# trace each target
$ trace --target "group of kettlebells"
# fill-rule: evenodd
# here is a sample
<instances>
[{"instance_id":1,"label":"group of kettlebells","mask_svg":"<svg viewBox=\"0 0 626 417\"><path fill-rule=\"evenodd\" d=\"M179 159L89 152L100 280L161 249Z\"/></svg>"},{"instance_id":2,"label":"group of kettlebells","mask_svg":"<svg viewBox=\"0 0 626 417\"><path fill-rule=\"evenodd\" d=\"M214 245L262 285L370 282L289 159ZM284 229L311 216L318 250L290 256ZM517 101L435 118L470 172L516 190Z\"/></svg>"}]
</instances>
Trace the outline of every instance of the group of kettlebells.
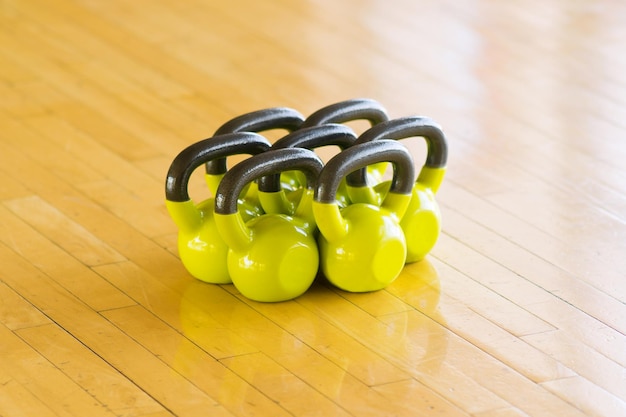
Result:
<instances>
[{"instance_id":1,"label":"group of kettlebells","mask_svg":"<svg viewBox=\"0 0 626 417\"><path fill-rule=\"evenodd\" d=\"M168 171L165 187L167 209L179 229L178 248L180 259L191 275L200 280L216 284L233 283L242 295L256 301L275 302L297 298L309 288L320 270L330 283L343 290L354 292L368 292L384 288L397 278L405 264L421 260L434 246L441 229L441 219L435 196L445 174L447 155L447 143L441 127L430 118L418 116L389 119L386 111L377 101L369 99L353 99L332 104L316 111L306 118L294 109L275 107L243 114L225 123L209 138L190 145L176 156ZM198 204L189 197L188 186L191 175L201 165L205 166L205 179L212 197ZM409 150L397 141L412 137L424 138L427 145L426 160L418 175ZM330 145L339 147L340 151L324 164L314 149ZM371 126L358 137L347 123L358 120L367 121ZM259 133L276 129L286 130L287 134L272 143ZM227 157L244 154L249 156L228 169Z\"/></svg>"}]
</instances>

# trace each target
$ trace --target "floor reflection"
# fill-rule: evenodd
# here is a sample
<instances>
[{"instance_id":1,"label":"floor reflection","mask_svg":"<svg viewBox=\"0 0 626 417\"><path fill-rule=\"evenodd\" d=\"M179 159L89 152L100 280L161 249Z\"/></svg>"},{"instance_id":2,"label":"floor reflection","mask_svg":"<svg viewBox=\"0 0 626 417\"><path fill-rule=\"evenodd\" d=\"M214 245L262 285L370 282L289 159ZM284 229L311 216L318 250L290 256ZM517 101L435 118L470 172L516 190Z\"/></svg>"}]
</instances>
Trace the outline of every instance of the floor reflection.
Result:
<instances>
[{"instance_id":1,"label":"floor reflection","mask_svg":"<svg viewBox=\"0 0 626 417\"><path fill-rule=\"evenodd\" d=\"M295 380L314 386L326 396L337 401L362 390L363 401L370 402L366 397L367 388L411 379L436 378L447 354L449 333L438 307L441 289L438 272L428 260L406 266L396 281L385 290L368 293L347 293L336 289L319 277L309 291L296 300L280 303L256 303L243 297L231 286L208 285L199 281L190 282L181 298L180 311L181 327L185 337L181 341L177 354L183 373L193 375L206 357L197 353L203 350L242 377L245 382L255 386L275 400L289 390ZM237 396L253 395L244 386L239 385ZM278 391L276 384L281 384L283 389Z\"/></svg>"},{"instance_id":2,"label":"floor reflection","mask_svg":"<svg viewBox=\"0 0 626 417\"><path fill-rule=\"evenodd\" d=\"M413 365L418 373L434 374L438 370L446 357L448 348L449 331L445 328L446 322L439 308L441 292L441 285L438 271L428 259L419 262L407 265L399 277L387 290L408 305L412 309L387 317L380 317L383 321L389 324L391 332L390 336L397 344L401 350L400 356L406 356L411 359Z\"/></svg>"}]
</instances>

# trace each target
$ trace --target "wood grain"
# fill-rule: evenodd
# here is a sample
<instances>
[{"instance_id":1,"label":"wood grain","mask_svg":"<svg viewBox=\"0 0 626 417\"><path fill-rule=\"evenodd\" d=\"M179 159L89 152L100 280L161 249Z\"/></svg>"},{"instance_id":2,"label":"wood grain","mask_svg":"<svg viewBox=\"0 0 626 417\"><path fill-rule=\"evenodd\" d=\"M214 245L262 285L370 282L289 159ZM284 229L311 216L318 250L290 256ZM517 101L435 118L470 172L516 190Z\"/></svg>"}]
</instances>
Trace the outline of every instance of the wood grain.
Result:
<instances>
[{"instance_id":1,"label":"wood grain","mask_svg":"<svg viewBox=\"0 0 626 417\"><path fill-rule=\"evenodd\" d=\"M158 1L0 0L0 412L0 416L422 416L626 416L626 147L623 137L626 131L626 6L619 1L575 2L560 0L498 3L483 0L402 2L365 1L250 2ZM380 100L391 116L428 115L442 125L449 142L448 171L437 196L444 227L434 250L421 262L406 266L396 281L382 291L362 294L340 292L320 277L304 295L288 302L264 304L247 300L231 285L210 285L191 278L178 258L175 227L164 206L164 180L171 161L185 146L208 137L224 122L239 114L271 106L288 106L306 115L323 106L357 96ZM200 170L191 177L190 195L197 202L209 197ZM425 159L426 143L415 137L404 142L420 167ZM360 133L367 124L356 122L349 125ZM325 161L337 150L319 150Z\"/></svg>"}]
</instances>

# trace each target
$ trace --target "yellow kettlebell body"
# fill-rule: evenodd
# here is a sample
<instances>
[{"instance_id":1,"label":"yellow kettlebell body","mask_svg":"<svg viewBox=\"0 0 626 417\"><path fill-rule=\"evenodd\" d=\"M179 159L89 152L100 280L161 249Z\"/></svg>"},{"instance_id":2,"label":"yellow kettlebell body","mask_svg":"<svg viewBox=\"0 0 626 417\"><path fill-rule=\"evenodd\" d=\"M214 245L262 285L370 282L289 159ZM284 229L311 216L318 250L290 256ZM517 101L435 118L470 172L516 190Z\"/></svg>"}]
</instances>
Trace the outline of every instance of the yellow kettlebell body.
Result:
<instances>
[{"instance_id":1,"label":"yellow kettlebell body","mask_svg":"<svg viewBox=\"0 0 626 417\"><path fill-rule=\"evenodd\" d=\"M343 209L340 214L343 219L343 224L335 225L335 230L319 238L320 257L325 260L322 265L322 271L332 284L341 289L353 292L365 292L378 290L386 287L400 274L406 257L406 241L396 212L385 208L367 204L352 204ZM336 217L337 213L331 214L338 206L314 202L313 208L316 219ZM406 196L406 200L403 205L407 206L410 197Z\"/></svg>"},{"instance_id":2,"label":"yellow kettlebell body","mask_svg":"<svg viewBox=\"0 0 626 417\"><path fill-rule=\"evenodd\" d=\"M189 273L196 278L203 281L218 284L225 284L231 282L225 262L228 252L228 248L218 233L213 218L214 198L209 198L196 206L192 201L182 202L166 201L166 206L170 215L179 228L177 242L178 252L182 263Z\"/></svg>"},{"instance_id":3,"label":"yellow kettlebell body","mask_svg":"<svg viewBox=\"0 0 626 417\"><path fill-rule=\"evenodd\" d=\"M274 150L258 155L240 163L226 174L218 189L215 210L215 222L220 234L229 247L227 258L228 271L236 288L246 297L256 301L267 302L277 302L295 298L302 294L309 288L316 276L319 266L319 254L315 236L315 225L311 209L314 182L322 168L322 162L312 151L298 148L287 148ZM302 170L307 176L306 186L301 193L301 199L291 213L266 213L246 223L232 200L232 194L239 192L245 184L266 175L277 174L287 170Z\"/></svg>"},{"instance_id":4,"label":"yellow kettlebell body","mask_svg":"<svg viewBox=\"0 0 626 417\"><path fill-rule=\"evenodd\" d=\"M407 241L407 257L406 262L409 263L420 261L432 250L436 243L441 231L441 214L435 196L438 186L441 182L445 174L445 168L432 168L424 167L420 173L421 181L419 178L413 188L411 201L408 207L405 215L400 223L405 233ZM423 178L425 173L431 178ZM437 182L436 188L432 185Z\"/></svg>"},{"instance_id":5,"label":"yellow kettlebell body","mask_svg":"<svg viewBox=\"0 0 626 417\"><path fill-rule=\"evenodd\" d=\"M227 263L228 247L217 231L214 218L215 198L209 198L196 205L188 195L188 183L192 173L197 167L215 158L224 158L229 155L242 153L257 154L269 149L270 143L260 135L252 133L234 133L197 142L181 151L173 161L168 172L166 183L166 208L178 228L177 248L181 261L189 273L198 280L216 284L226 284L232 282L228 272ZM242 198L236 198L242 217L248 219L259 215L259 207Z\"/></svg>"},{"instance_id":6,"label":"yellow kettlebell body","mask_svg":"<svg viewBox=\"0 0 626 417\"><path fill-rule=\"evenodd\" d=\"M245 242L231 246L227 258L228 271L232 271L233 281L240 292L248 298L258 301L274 302L292 299L304 293L310 286L314 277L311 272L319 269L319 255L316 241L311 231L312 226L309 222L283 214L262 215L250 221L245 225L249 232L249 239ZM229 219L221 216L218 221L222 230L236 228L240 218L230 214ZM237 236L229 235L226 240L237 239Z\"/></svg>"},{"instance_id":7,"label":"yellow kettlebell body","mask_svg":"<svg viewBox=\"0 0 626 417\"><path fill-rule=\"evenodd\" d=\"M382 139L389 139L398 140L414 136L424 137L428 146L428 152L425 165L421 169L413 187L411 201L403 218L401 224L405 234L407 246L407 263L420 261L431 251L438 239L441 229L441 214L435 196L445 176L447 157L447 143L442 130L436 123L427 117L413 116L386 121L375 126L365 132L358 138L356 143L364 143ZM386 181L371 187L357 187L358 195L351 187L350 192L351 199L378 204L383 200L390 187L390 182ZM359 185L365 183L361 171L360 178L357 174L350 177Z\"/></svg>"},{"instance_id":8,"label":"yellow kettlebell body","mask_svg":"<svg viewBox=\"0 0 626 417\"><path fill-rule=\"evenodd\" d=\"M393 141L376 141L353 146L334 157L326 164L321 173L312 208L315 220L320 232L318 240L323 274L332 284L343 290L354 292L374 291L384 288L395 280L403 268L406 257L406 242L400 222L410 202L414 173L412 159L406 148ZM394 163L394 177L392 184L381 205L365 203L353 203L344 208L340 207L336 199L336 191L344 176L360 168L383 161Z\"/></svg>"}]
</instances>

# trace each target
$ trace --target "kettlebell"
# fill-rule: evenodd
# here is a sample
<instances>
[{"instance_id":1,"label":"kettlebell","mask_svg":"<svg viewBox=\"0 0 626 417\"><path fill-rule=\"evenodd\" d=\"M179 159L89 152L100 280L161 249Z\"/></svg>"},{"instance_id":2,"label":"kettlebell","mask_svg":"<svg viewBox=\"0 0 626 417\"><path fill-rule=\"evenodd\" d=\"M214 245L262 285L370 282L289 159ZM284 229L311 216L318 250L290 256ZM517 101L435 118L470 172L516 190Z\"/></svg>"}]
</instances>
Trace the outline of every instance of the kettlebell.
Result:
<instances>
[{"instance_id":1,"label":"kettlebell","mask_svg":"<svg viewBox=\"0 0 626 417\"><path fill-rule=\"evenodd\" d=\"M281 138L274 143L270 151L278 149L299 147L311 150L323 146L338 146L342 151L353 145L356 137L351 128L338 124L324 124L324 125L302 128ZM259 200L264 211L268 213L292 213L301 198L302 187L299 191L287 192L281 185L279 174L262 177L259 181ZM337 194L337 199L342 208L348 204L345 181L340 184ZM297 174L304 174L301 172L293 172L295 178ZM304 182L300 178L298 182Z\"/></svg>"},{"instance_id":2,"label":"kettlebell","mask_svg":"<svg viewBox=\"0 0 626 417\"><path fill-rule=\"evenodd\" d=\"M262 153L241 162L229 170L224 176L218 188L215 203L215 221L218 231L228 246L227 266L234 285L243 295L255 301L270 302L284 301L297 297L306 291L312 283L317 273L319 264L319 254L314 234L315 224L311 210L311 202L317 177L324 164L313 151L300 148L285 148ZM306 184L299 203L293 214L275 213L267 213L246 222L238 209L236 197L244 188L246 184L263 176L280 173L289 170L300 170L306 175Z\"/></svg>"},{"instance_id":3,"label":"kettlebell","mask_svg":"<svg viewBox=\"0 0 626 417\"><path fill-rule=\"evenodd\" d=\"M228 248L217 232L214 220L214 198L210 198L196 205L191 199L188 193L188 185L191 175L196 168L209 161L237 154L257 154L267 151L271 146L268 140L255 133L245 132L222 135L200 141L182 150L173 160L168 172L165 187L167 209L178 228L178 250L181 261L190 274L200 280L211 283L222 284L231 283L226 264ZM233 198L243 218L248 219L261 214L254 204L249 204L237 194Z\"/></svg>"},{"instance_id":4,"label":"kettlebell","mask_svg":"<svg viewBox=\"0 0 626 417\"><path fill-rule=\"evenodd\" d=\"M427 146L426 162L420 171L412 191L412 199L406 213L401 222L407 242L407 263L415 262L424 258L435 245L441 230L441 216L435 196L444 178L447 160L447 143L442 128L434 121L428 117L410 116L387 121L374 126L366 131L358 138L356 143L365 143L382 139L391 139L398 140L413 137L422 137L426 140ZM367 180L362 170L351 174L347 182L355 186L364 184ZM384 196L384 190L390 186L387 181L376 188L383 192L379 194Z\"/></svg>"},{"instance_id":5,"label":"kettlebell","mask_svg":"<svg viewBox=\"0 0 626 417\"><path fill-rule=\"evenodd\" d=\"M390 119L389 118L386 110L378 101L367 98L356 98L342 101L323 107L309 115L302 124L301 128L312 126L317 126L329 123L346 123L358 120L367 120L372 127ZM370 182L377 183L382 182L385 173L387 169L387 163L379 163L367 167L366 172ZM365 201L370 200L374 197L371 193L370 189L360 187L355 190L350 190L350 196L352 196L358 201ZM366 192L364 196L359 195L358 192ZM345 184L341 187L345 189Z\"/></svg>"},{"instance_id":6,"label":"kettlebell","mask_svg":"<svg viewBox=\"0 0 626 417\"><path fill-rule=\"evenodd\" d=\"M415 180L415 172L411 155L403 145L391 140L381 140L354 145L335 156L327 163L320 174L312 206L315 220L320 231L318 240L323 274L331 283L341 289L352 292L364 292L382 289L395 280L404 266L406 255L406 243L400 222L410 202L412 187ZM372 164L382 162L391 162L394 169L390 187L381 205L365 203L352 203L341 210L336 199L336 191L343 177L354 171Z\"/></svg>"},{"instance_id":7,"label":"kettlebell","mask_svg":"<svg viewBox=\"0 0 626 417\"><path fill-rule=\"evenodd\" d=\"M299 128L304 120L304 116L295 110L285 107L273 107L250 112L240 115L224 123L215 131L214 136L230 133L243 132L252 132L257 133L277 129L283 129L291 132ZM205 166L206 173L205 178L208 188L214 195L221 179L227 170L226 158L220 158L207 162ZM299 185L294 183L291 178L285 178L285 186L295 189ZM253 186L248 192L249 199L253 199L257 189Z\"/></svg>"}]
</instances>

